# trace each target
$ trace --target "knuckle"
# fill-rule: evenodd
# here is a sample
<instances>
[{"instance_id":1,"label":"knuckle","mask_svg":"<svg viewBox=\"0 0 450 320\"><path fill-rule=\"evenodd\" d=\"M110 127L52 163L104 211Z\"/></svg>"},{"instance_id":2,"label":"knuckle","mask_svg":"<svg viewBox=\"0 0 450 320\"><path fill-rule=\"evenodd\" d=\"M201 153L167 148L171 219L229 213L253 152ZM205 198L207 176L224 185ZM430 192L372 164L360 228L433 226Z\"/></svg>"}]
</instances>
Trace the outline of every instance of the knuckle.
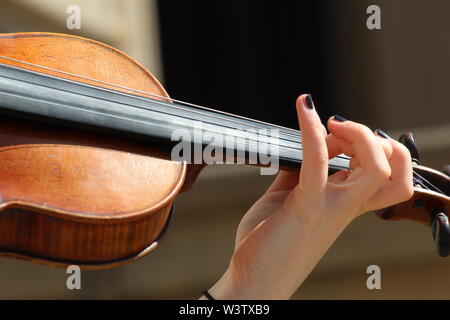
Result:
<instances>
[{"instance_id":1,"label":"knuckle","mask_svg":"<svg viewBox=\"0 0 450 320\"><path fill-rule=\"evenodd\" d=\"M371 130L366 126L362 124L358 123L354 124L361 135L368 136L370 137L375 136L372 130Z\"/></svg>"},{"instance_id":2,"label":"knuckle","mask_svg":"<svg viewBox=\"0 0 450 320\"><path fill-rule=\"evenodd\" d=\"M412 197L414 193L414 188L412 182L408 181L404 181L403 187L402 190L402 201L406 201L412 198Z\"/></svg>"},{"instance_id":3,"label":"knuckle","mask_svg":"<svg viewBox=\"0 0 450 320\"><path fill-rule=\"evenodd\" d=\"M414 190L412 184L408 185L404 184L399 186L395 186L395 188L392 192L391 194L392 198L391 205L392 205L404 202L409 200L413 196Z\"/></svg>"},{"instance_id":4,"label":"knuckle","mask_svg":"<svg viewBox=\"0 0 450 320\"><path fill-rule=\"evenodd\" d=\"M401 142L396 142L399 153L403 160L404 159L408 161L411 161L411 156L410 152L407 147L400 143Z\"/></svg>"},{"instance_id":5,"label":"knuckle","mask_svg":"<svg viewBox=\"0 0 450 320\"><path fill-rule=\"evenodd\" d=\"M295 186L294 191L285 203L289 208L286 209L286 212L293 212L291 208L293 207L297 209L294 211L295 215L300 223L304 225L312 226L318 223L319 218L320 220L320 215L315 214L314 210L308 210L306 202L314 204L312 206L319 209L323 202L317 200L318 196L315 194L308 194L300 185L296 187Z\"/></svg>"},{"instance_id":6,"label":"knuckle","mask_svg":"<svg viewBox=\"0 0 450 320\"><path fill-rule=\"evenodd\" d=\"M354 126L354 130L355 138L357 138L357 139L365 142L366 143L370 141L375 141L376 137L372 131L367 126L357 123Z\"/></svg>"},{"instance_id":7,"label":"knuckle","mask_svg":"<svg viewBox=\"0 0 450 320\"><path fill-rule=\"evenodd\" d=\"M391 168L387 165L377 165L372 168L372 175L374 176L374 180L377 182L383 182L389 179L391 175Z\"/></svg>"},{"instance_id":8,"label":"knuckle","mask_svg":"<svg viewBox=\"0 0 450 320\"><path fill-rule=\"evenodd\" d=\"M314 123L310 125L311 130L318 132L322 135L323 133L324 128L321 122L319 121L314 121Z\"/></svg>"}]
</instances>

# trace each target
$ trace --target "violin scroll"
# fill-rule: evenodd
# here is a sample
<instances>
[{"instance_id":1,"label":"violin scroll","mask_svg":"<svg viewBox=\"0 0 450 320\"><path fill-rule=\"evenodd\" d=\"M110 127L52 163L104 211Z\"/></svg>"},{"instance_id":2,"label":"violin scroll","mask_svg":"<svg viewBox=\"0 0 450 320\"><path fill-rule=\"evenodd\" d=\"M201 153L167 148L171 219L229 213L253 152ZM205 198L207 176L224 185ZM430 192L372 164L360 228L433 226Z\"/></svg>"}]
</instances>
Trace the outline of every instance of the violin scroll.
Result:
<instances>
[{"instance_id":1,"label":"violin scroll","mask_svg":"<svg viewBox=\"0 0 450 320\"><path fill-rule=\"evenodd\" d=\"M411 158L413 163L413 173L414 195L410 200L387 208L375 211L377 215L384 220L409 220L416 221L431 227L432 234L435 241L438 254L443 257L450 255L450 228L448 215L450 214L450 166L448 165L444 168L442 172L420 165L420 156L412 134L408 132L401 135L399 141L407 147L411 154Z\"/></svg>"},{"instance_id":2,"label":"violin scroll","mask_svg":"<svg viewBox=\"0 0 450 320\"><path fill-rule=\"evenodd\" d=\"M446 165L442 170L443 173L450 177L450 165Z\"/></svg>"},{"instance_id":3,"label":"violin scroll","mask_svg":"<svg viewBox=\"0 0 450 320\"><path fill-rule=\"evenodd\" d=\"M411 155L411 158L414 163L420 164L420 158L419 153L416 146L412 132L404 132L399 138L399 142L406 146L409 151Z\"/></svg>"}]
</instances>

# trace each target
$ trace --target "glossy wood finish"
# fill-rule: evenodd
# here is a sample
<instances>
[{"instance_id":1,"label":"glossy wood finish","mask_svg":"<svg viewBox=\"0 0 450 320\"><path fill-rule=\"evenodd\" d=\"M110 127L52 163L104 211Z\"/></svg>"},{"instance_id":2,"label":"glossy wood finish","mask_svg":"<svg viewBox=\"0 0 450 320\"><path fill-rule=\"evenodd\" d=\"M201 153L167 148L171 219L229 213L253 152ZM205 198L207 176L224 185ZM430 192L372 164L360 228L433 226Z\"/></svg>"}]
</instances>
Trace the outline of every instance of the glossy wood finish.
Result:
<instances>
[{"instance_id":1,"label":"glossy wood finish","mask_svg":"<svg viewBox=\"0 0 450 320\"><path fill-rule=\"evenodd\" d=\"M70 264L77 264L85 268L105 268L127 262L148 253L165 228L174 197L183 186L187 168L185 164L170 161L162 150L133 141L108 135L14 119L1 115L0 121L0 254L61 267ZM0 35L0 55L105 82L168 97L167 93L152 75L132 59L119 51L98 42L73 36L42 33ZM0 58L0 62L96 85L118 89L104 84Z\"/></svg>"},{"instance_id":2,"label":"glossy wood finish","mask_svg":"<svg viewBox=\"0 0 450 320\"><path fill-rule=\"evenodd\" d=\"M446 213L450 212L450 197L441 195L431 191L421 190L416 190L412 198L407 201L388 208L377 211L377 215L382 219L391 221L400 220L408 220L418 222L430 227L431 221L431 217L435 209L440 208Z\"/></svg>"},{"instance_id":3,"label":"glossy wood finish","mask_svg":"<svg viewBox=\"0 0 450 320\"><path fill-rule=\"evenodd\" d=\"M137 62L120 51L97 41L69 35L37 32L39 33L32 33L0 34L0 55L6 57L58 70L63 72L56 72L18 62L0 58L0 62L34 71L95 85L100 85L98 81L113 84L109 86L104 84L100 86L126 92L135 93L134 91L122 89L115 86L120 86L168 97L164 89L153 75ZM89 78L93 80L80 79L80 77ZM72 76L64 73L71 73L78 76Z\"/></svg>"},{"instance_id":4,"label":"glossy wood finish","mask_svg":"<svg viewBox=\"0 0 450 320\"><path fill-rule=\"evenodd\" d=\"M0 185L0 193L2 197L2 203L0 207L23 206L31 206L44 211L48 210L52 212L65 211L69 214L80 219L91 218L105 218L114 219L131 217L161 206L161 200L170 196L174 189L180 173L176 163L158 159L150 159L144 156L90 147L78 146L50 145L31 145L15 146L0 149L0 177L2 181L7 182Z\"/></svg>"},{"instance_id":5,"label":"glossy wood finish","mask_svg":"<svg viewBox=\"0 0 450 320\"><path fill-rule=\"evenodd\" d=\"M414 171L416 172L434 186L439 189L439 192L432 190L428 190L418 186L415 187L415 191L413 197L409 200L405 202L377 211L377 215L384 220L411 220L430 226L432 217L436 209L441 209L440 211L450 215L450 177L444 173L419 165L414 165Z\"/></svg>"}]
</instances>

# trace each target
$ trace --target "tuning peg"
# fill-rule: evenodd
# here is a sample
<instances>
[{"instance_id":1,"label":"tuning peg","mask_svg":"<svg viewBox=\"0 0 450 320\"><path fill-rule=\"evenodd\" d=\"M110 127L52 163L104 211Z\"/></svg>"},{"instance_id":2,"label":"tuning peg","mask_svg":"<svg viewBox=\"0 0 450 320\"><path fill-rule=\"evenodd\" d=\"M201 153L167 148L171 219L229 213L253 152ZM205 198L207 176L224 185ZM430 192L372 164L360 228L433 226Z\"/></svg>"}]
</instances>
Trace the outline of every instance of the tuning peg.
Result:
<instances>
[{"instance_id":1,"label":"tuning peg","mask_svg":"<svg viewBox=\"0 0 450 320\"><path fill-rule=\"evenodd\" d=\"M438 209L432 216L431 221L431 227L434 240L435 240L438 253L441 257L447 257L450 253L450 231L449 220L447 216L442 212Z\"/></svg>"},{"instance_id":2,"label":"tuning peg","mask_svg":"<svg viewBox=\"0 0 450 320\"><path fill-rule=\"evenodd\" d=\"M406 146L408 150L409 150L411 155L412 161L418 164L420 163L420 158L419 153L416 146L412 132L404 132L399 138L399 142Z\"/></svg>"},{"instance_id":3,"label":"tuning peg","mask_svg":"<svg viewBox=\"0 0 450 320\"><path fill-rule=\"evenodd\" d=\"M450 165L447 165L443 167L442 172L448 176L450 177Z\"/></svg>"}]
</instances>

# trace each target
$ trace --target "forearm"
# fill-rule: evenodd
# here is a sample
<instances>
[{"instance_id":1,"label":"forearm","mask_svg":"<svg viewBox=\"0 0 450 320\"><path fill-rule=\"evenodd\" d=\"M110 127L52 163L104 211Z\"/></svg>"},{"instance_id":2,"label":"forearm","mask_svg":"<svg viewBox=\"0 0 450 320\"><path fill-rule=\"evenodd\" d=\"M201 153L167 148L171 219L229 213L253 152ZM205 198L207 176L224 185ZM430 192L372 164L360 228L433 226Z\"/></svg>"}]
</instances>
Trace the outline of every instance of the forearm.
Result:
<instances>
[{"instance_id":1,"label":"forearm","mask_svg":"<svg viewBox=\"0 0 450 320\"><path fill-rule=\"evenodd\" d=\"M293 212L278 212L268 218L268 223L262 223L252 232L248 235L243 243L244 248L238 247L234 254L227 270L221 278L209 291L214 298L219 299L289 299L313 269L327 250L346 226L348 222L327 220L320 212L312 219L300 220Z\"/></svg>"}]
</instances>

